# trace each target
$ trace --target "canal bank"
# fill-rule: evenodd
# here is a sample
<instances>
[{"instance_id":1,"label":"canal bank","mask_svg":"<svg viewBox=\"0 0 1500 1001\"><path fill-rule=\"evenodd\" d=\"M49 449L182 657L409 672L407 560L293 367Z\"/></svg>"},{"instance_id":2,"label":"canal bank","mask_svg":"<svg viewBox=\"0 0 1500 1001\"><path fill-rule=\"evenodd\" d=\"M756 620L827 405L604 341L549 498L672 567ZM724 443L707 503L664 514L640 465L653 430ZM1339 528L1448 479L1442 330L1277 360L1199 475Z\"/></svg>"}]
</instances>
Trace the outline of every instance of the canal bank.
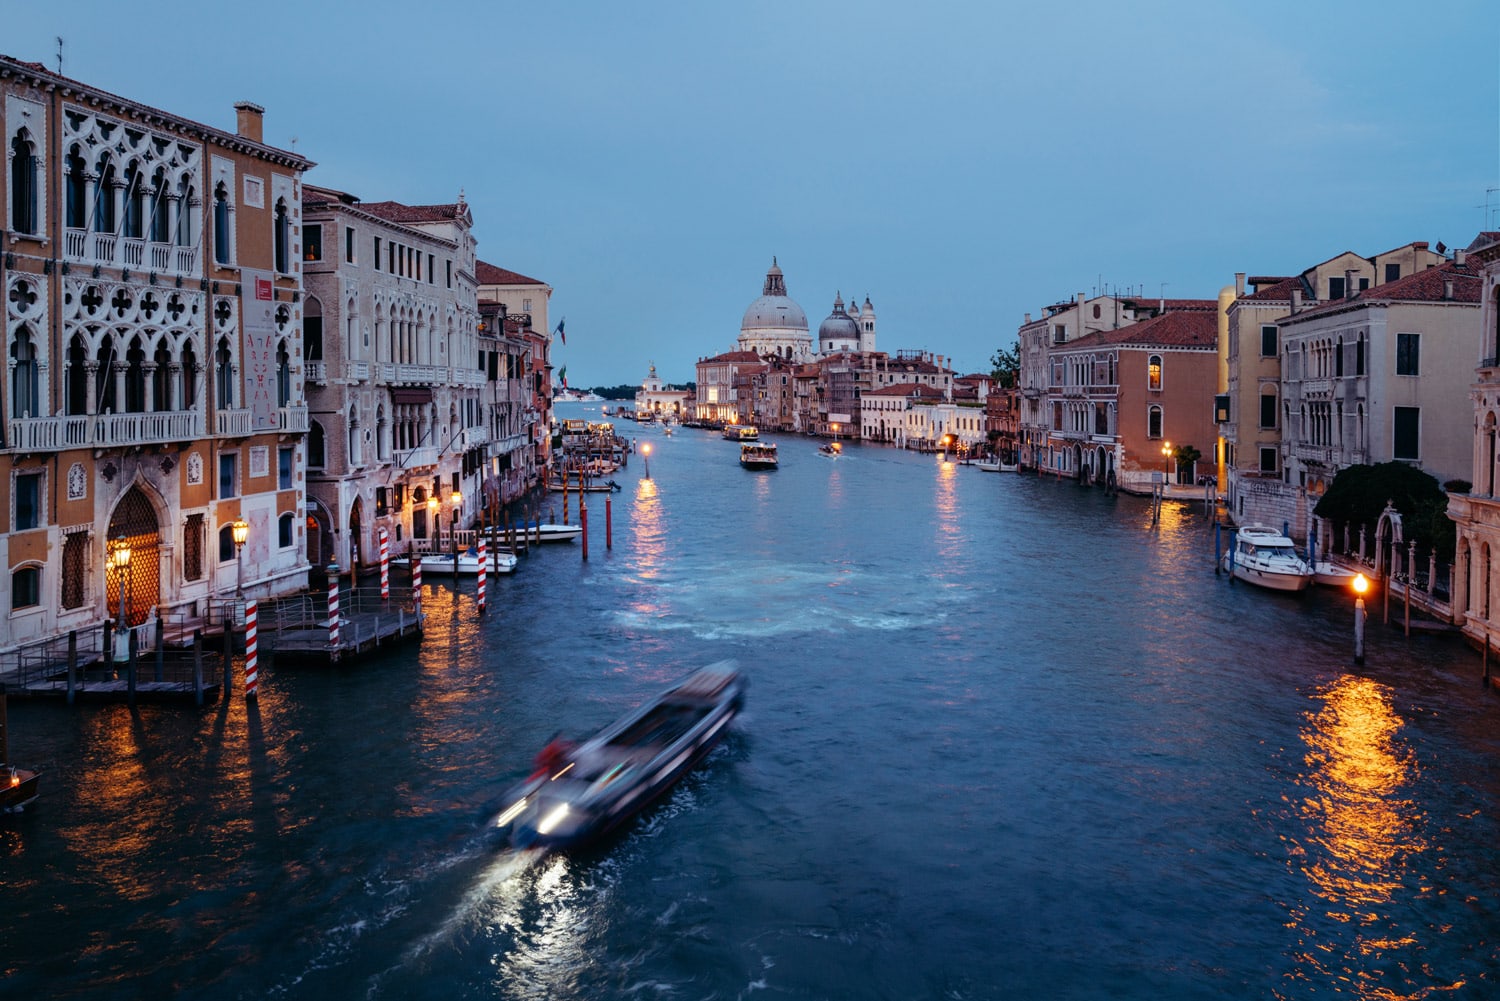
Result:
<instances>
[{"instance_id":1,"label":"canal bank","mask_svg":"<svg viewBox=\"0 0 1500 1001\"><path fill-rule=\"evenodd\" d=\"M1193 505L1166 504L1156 529L1146 502L1031 477L997 476L910 453L851 445L837 462L816 455L816 441L781 437L782 469L762 475L739 470L735 446L705 431L654 440L649 483L634 464L615 505L614 548L583 562L573 547L545 548L498 582L490 613L477 616L472 582L427 582L424 644L333 670L275 670L253 707L236 697L199 712L11 706L11 753L41 765L67 761L43 804L3 825L8 940L27 943L3 984L16 995L367 998L729 996L765 992L797 997L1299 997L1336 990L1409 998L1494 976L1493 920L1480 905L1500 888L1492 850L1500 710L1479 684L1477 658L1457 642L1372 630L1364 667L1351 664L1352 602L1340 595L1277 596L1214 578L1211 522ZM486 833L499 796L554 733L586 735L697 666L733 657L752 683L744 711L721 746L663 804L599 850L571 858L509 854Z\"/></svg>"}]
</instances>

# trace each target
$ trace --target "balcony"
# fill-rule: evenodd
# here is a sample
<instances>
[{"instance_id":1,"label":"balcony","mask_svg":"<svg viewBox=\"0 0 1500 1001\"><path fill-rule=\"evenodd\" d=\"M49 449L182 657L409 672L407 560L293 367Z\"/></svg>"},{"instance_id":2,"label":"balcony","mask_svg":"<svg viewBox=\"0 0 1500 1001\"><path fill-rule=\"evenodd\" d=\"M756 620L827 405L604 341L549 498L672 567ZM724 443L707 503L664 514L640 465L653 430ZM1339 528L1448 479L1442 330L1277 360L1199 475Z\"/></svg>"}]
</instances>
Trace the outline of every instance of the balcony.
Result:
<instances>
[{"instance_id":1,"label":"balcony","mask_svg":"<svg viewBox=\"0 0 1500 1001\"><path fill-rule=\"evenodd\" d=\"M309 415L308 408L304 405L281 407L278 411L278 424L280 431L288 433L306 433L309 429Z\"/></svg>"},{"instance_id":2,"label":"balcony","mask_svg":"<svg viewBox=\"0 0 1500 1001\"><path fill-rule=\"evenodd\" d=\"M1301 387L1304 397L1313 396L1326 397L1332 393L1332 380L1328 379L1302 380Z\"/></svg>"},{"instance_id":3,"label":"balcony","mask_svg":"<svg viewBox=\"0 0 1500 1001\"><path fill-rule=\"evenodd\" d=\"M150 242L139 237L124 237L82 229L68 228L64 235L65 256L70 260L84 264L136 269L146 269L155 272L177 275L192 275L196 272L198 248L165 243Z\"/></svg>"},{"instance_id":4,"label":"balcony","mask_svg":"<svg viewBox=\"0 0 1500 1001\"><path fill-rule=\"evenodd\" d=\"M219 409L215 415L215 434L222 437L249 437L252 433L252 415L250 409Z\"/></svg>"},{"instance_id":5,"label":"balcony","mask_svg":"<svg viewBox=\"0 0 1500 1001\"><path fill-rule=\"evenodd\" d=\"M346 378L353 382L369 382L371 373L371 366L369 362L363 361L348 361L346 365Z\"/></svg>"},{"instance_id":6,"label":"balcony","mask_svg":"<svg viewBox=\"0 0 1500 1001\"><path fill-rule=\"evenodd\" d=\"M80 447L107 447L192 441L204 437L203 415L195 411L114 414L15 419L8 422L7 448L21 451L46 451Z\"/></svg>"},{"instance_id":7,"label":"balcony","mask_svg":"<svg viewBox=\"0 0 1500 1001\"><path fill-rule=\"evenodd\" d=\"M438 461L438 449L434 446L425 446L416 448L403 450L396 450L393 457L395 466L400 469L405 470L434 466Z\"/></svg>"},{"instance_id":8,"label":"balcony","mask_svg":"<svg viewBox=\"0 0 1500 1001\"><path fill-rule=\"evenodd\" d=\"M394 385L445 385L451 383L450 370L446 367L411 364L395 364L390 383Z\"/></svg>"},{"instance_id":9,"label":"balcony","mask_svg":"<svg viewBox=\"0 0 1500 1001\"><path fill-rule=\"evenodd\" d=\"M309 361L305 362L306 370L306 381L310 383L321 384L326 384L327 380L327 369L325 361Z\"/></svg>"}]
</instances>

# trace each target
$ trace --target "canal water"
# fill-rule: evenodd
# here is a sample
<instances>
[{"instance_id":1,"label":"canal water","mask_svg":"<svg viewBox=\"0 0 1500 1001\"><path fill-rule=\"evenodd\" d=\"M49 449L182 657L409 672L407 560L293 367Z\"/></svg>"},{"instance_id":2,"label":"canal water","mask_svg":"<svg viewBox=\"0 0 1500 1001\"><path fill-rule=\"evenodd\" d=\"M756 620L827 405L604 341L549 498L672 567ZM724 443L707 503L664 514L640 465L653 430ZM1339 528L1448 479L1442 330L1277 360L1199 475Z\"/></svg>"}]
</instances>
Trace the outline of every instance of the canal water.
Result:
<instances>
[{"instance_id":1,"label":"canal water","mask_svg":"<svg viewBox=\"0 0 1500 1001\"><path fill-rule=\"evenodd\" d=\"M781 436L782 469L758 474L737 468L737 447L704 430L671 435L625 423L653 452L633 458L612 501L613 550L604 549L603 496L590 498L591 559L574 542L525 556L478 617L472 584L428 583L425 642L333 669L269 668L256 707L238 697L208 708L11 705L14 756L47 767L44 801L0 823L0 996L23 998L540 998L823 999L1486 997L1500 993L1499 700L1481 690L1479 658L1455 641L1370 627L1366 665L1352 666L1352 605L1347 594L1277 596L1214 576L1212 522L1198 505L1169 505L1155 527L1145 502L1057 482L942 463L940 457L851 445L838 461L819 457L814 440ZM727 739L665 802L606 844L572 857L508 852L490 832L501 793L556 731L583 737L694 668L732 657L750 677L749 701Z\"/></svg>"}]
</instances>

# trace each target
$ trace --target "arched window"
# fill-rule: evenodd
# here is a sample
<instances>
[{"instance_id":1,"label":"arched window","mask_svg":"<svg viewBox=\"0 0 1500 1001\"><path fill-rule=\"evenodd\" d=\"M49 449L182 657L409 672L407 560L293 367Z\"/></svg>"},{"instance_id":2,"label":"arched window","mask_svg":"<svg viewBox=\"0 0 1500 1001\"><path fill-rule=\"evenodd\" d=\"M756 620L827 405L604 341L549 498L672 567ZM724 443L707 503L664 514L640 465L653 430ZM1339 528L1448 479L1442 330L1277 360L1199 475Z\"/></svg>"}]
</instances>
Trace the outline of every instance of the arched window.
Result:
<instances>
[{"instance_id":1,"label":"arched window","mask_svg":"<svg viewBox=\"0 0 1500 1001\"><path fill-rule=\"evenodd\" d=\"M290 357L287 347L287 342L283 339L278 344L276 359L277 363L276 373L277 401L278 407L286 407L290 404L291 392Z\"/></svg>"},{"instance_id":2,"label":"arched window","mask_svg":"<svg viewBox=\"0 0 1500 1001\"><path fill-rule=\"evenodd\" d=\"M181 370L182 388L182 393L178 409L194 409L197 403L198 389L196 377L199 367L191 342L183 345Z\"/></svg>"},{"instance_id":3,"label":"arched window","mask_svg":"<svg viewBox=\"0 0 1500 1001\"><path fill-rule=\"evenodd\" d=\"M87 367L87 349L82 335L75 335L70 342L66 355L67 368L65 390L65 412L69 415L83 415L87 413L88 388Z\"/></svg>"},{"instance_id":4,"label":"arched window","mask_svg":"<svg viewBox=\"0 0 1500 1001\"><path fill-rule=\"evenodd\" d=\"M11 228L18 233L36 234L38 225L38 172L34 146L23 129L13 138L11 146Z\"/></svg>"},{"instance_id":5,"label":"arched window","mask_svg":"<svg viewBox=\"0 0 1500 1001\"><path fill-rule=\"evenodd\" d=\"M96 364L94 395L96 413L118 413L118 402L116 398L114 368L117 358L114 341L111 336L105 335L101 340L95 356Z\"/></svg>"},{"instance_id":6,"label":"arched window","mask_svg":"<svg viewBox=\"0 0 1500 1001\"><path fill-rule=\"evenodd\" d=\"M221 564L234 560L236 555L236 549L233 538L232 524L226 524L219 529L218 536L218 559Z\"/></svg>"},{"instance_id":7,"label":"arched window","mask_svg":"<svg viewBox=\"0 0 1500 1001\"><path fill-rule=\"evenodd\" d=\"M41 602L41 569L38 565L20 567L12 573L12 610L39 606Z\"/></svg>"},{"instance_id":8,"label":"arched window","mask_svg":"<svg viewBox=\"0 0 1500 1001\"><path fill-rule=\"evenodd\" d=\"M1162 357L1158 355L1151 355L1148 359L1148 390L1159 392L1162 388Z\"/></svg>"},{"instance_id":9,"label":"arched window","mask_svg":"<svg viewBox=\"0 0 1500 1001\"><path fill-rule=\"evenodd\" d=\"M274 224L274 267L277 272L288 273L290 269L291 230L289 213L284 199L280 199L276 202Z\"/></svg>"},{"instance_id":10,"label":"arched window","mask_svg":"<svg viewBox=\"0 0 1500 1001\"><path fill-rule=\"evenodd\" d=\"M326 464L326 442L324 429L320 422L313 420L309 423L308 446L308 468L313 469L323 469Z\"/></svg>"},{"instance_id":11,"label":"arched window","mask_svg":"<svg viewBox=\"0 0 1500 1001\"><path fill-rule=\"evenodd\" d=\"M41 416L39 406L39 381L35 347L29 326L22 325L17 330L11 350L12 372L11 393L12 417L21 418Z\"/></svg>"},{"instance_id":12,"label":"arched window","mask_svg":"<svg viewBox=\"0 0 1500 1001\"><path fill-rule=\"evenodd\" d=\"M116 214L115 167L108 153L102 154L97 164L98 180L96 185L93 212L93 231L101 233L114 233L116 226Z\"/></svg>"},{"instance_id":13,"label":"arched window","mask_svg":"<svg viewBox=\"0 0 1500 1001\"><path fill-rule=\"evenodd\" d=\"M195 193L187 178L183 178L179 185L179 193L177 237L177 245L184 247L194 246L196 241L196 232L194 227L195 215L194 205Z\"/></svg>"},{"instance_id":14,"label":"arched window","mask_svg":"<svg viewBox=\"0 0 1500 1001\"><path fill-rule=\"evenodd\" d=\"M217 406L221 409L231 408L234 404L234 380L232 367L233 357L227 338L221 338L218 343L215 358L215 369Z\"/></svg>"},{"instance_id":15,"label":"arched window","mask_svg":"<svg viewBox=\"0 0 1500 1001\"><path fill-rule=\"evenodd\" d=\"M126 352L125 406L124 412L137 413L144 412L145 408L146 389L144 367L145 351L139 338L133 338Z\"/></svg>"},{"instance_id":16,"label":"arched window","mask_svg":"<svg viewBox=\"0 0 1500 1001\"><path fill-rule=\"evenodd\" d=\"M70 228L81 229L86 226L86 182L85 177L86 165L76 146L66 156L65 207L65 225Z\"/></svg>"},{"instance_id":17,"label":"arched window","mask_svg":"<svg viewBox=\"0 0 1500 1001\"><path fill-rule=\"evenodd\" d=\"M160 168L153 174L150 202L150 214L148 230L148 240L155 243L165 243L169 242L170 224L170 205L165 170Z\"/></svg>"},{"instance_id":18,"label":"arched window","mask_svg":"<svg viewBox=\"0 0 1500 1001\"><path fill-rule=\"evenodd\" d=\"M292 547L294 543L294 516L290 513L285 513L278 518L278 546L283 549Z\"/></svg>"},{"instance_id":19,"label":"arched window","mask_svg":"<svg viewBox=\"0 0 1500 1001\"><path fill-rule=\"evenodd\" d=\"M230 248L231 244L230 233L230 217L228 191L225 184L221 182L214 189L214 258L216 263L223 265L231 264Z\"/></svg>"},{"instance_id":20,"label":"arched window","mask_svg":"<svg viewBox=\"0 0 1500 1001\"><path fill-rule=\"evenodd\" d=\"M1148 408L1148 438L1159 439L1163 436L1163 414L1162 407L1158 405L1153 405Z\"/></svg>"},{"instance_id":21,"label":"arched window","mask_svg":"<svg viewBox=\"0 0 1500 1001\"><path fill-rule=\"evenodd\" d=\"M137 240L143 236L143 221L144 197L139 164L133 160L127 165L125 175L123 236Z\"/></svg>"},{"instance_id":22,"label":"arched window","mask_svg":"<svg viewBox=\"0 0 1500 1001\"><path fill-rule=\"evenodd\" d=\"M323 321L320 302L315 298L309 297L305 303L303 324L304 346L304 358L309 361L323 361L323 346L322 327Z\"/></svg>"},{"instance_id":23,"label":"arched window","mask_svg":"<svg viewBox=\"0 0 1500 1001\"><path fill-rule=\"evenodd\" d=\"M154 356L154 370L151 377L151 409L156 412L164 412L172 409L171 384L171 373L172 358L166 341L164 337L158 344Z\"/></svg>"},{"instance_id":24,"label":"arched window","mask_svg":"<svg viewBox=\"0 0 1500 1001\"><path fill-rule=\"evenodd\" d=\"M1355 375L1365 375L1365 337L1362 331L1357 337L1356 344L1356 352Z\"/></svg>"}]
</instances>

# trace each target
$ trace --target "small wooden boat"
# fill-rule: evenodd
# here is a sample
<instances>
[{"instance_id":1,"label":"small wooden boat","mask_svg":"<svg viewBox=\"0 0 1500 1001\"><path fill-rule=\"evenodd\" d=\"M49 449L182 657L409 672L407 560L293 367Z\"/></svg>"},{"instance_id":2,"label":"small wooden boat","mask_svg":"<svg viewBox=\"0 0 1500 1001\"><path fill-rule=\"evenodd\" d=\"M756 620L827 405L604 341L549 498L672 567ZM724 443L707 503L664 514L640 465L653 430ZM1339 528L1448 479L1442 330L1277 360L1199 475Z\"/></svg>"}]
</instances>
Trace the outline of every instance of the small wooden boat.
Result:
<instances>
[{"instance_id":1,"label":"small wooden boat","mask_svg":"<svg viewBox=\"0 0 1500 1001\"><path fill-rule=\"evenodd\" d=\"M991 461L977 460L970 463L983 472L998 472L1002 471L1003 465L998 459Z\"/></svg>"},{"instance_id":2,"label":"small wooden boat","mask_svg":"<svg viewBox=\"0 0 1500 1001\"><path fill-rule=\"evenodd\" d=\"M777 453L777 446L773 443L748 442L741 445L740 463L742 467L748 470L773 470L779 468L779 459Z\"/></svg>"},{"instance_id":3,"label":"small wooden boat","mask_svg":"<svg viewBox=\"0 0 1500 1001\"><path fill-rule=\"evenodd\" d=\"M1314 565L1314 582L1320 585L1335 587L1349 587L1360 572L1355 569L1347 568L1326 560L1319 560Z\"/></svg>"},{"instance_id":4,"label":"small wooden boat","mask_svg":"<svg viewBox=\"0 0 1500 1001\"><path fill-rule=\"evenodd\" d=\"M830 458L839 458L842 454L842 444L834 440L819 447L818 451L820 455Z\"/></svg>"},{"instance_id":5,"label":"small wooden boat","mask_svg":"<svg viewBox=\"0 0 1500 1001\"><path fill-rule=\"evenodd\" d=\"M455 572L455 558L452 553L446 554L431 553L421 556L420 563L424 575L446 575L477 576L480 561L476 549L472 547L457 554L457 568ZM487 572L503 574L514 572L519 561L513 553L503 550L491 550L486 552ZM391 565L409 569L411 559L405 557L390 560Z\"/></svg>"},{"instance_id":6,"label":"small wooden boat","mask_svg":"<svg viewBox=\"0 0 1500 1001\"><path fill-rule=\"evenodd\" d=\"M731 662L720 662L698 671L578 745L554 739L537 757L532 775L505 794L505 806L495 821L514 847L544 846L562 848L582 845L616 829L668 790L713 748L743 704L746 682Z\"/></svg>"},{"instance_id":7,"label":"small wooden boat","mask_svg":"<svg viewBox=\"0 0 1500 1001\"><path fill-rule=\"evenodd\" d=\"M8 709L4 692L0 689L0 812L7 813L19 812L38 798L39 772L19 767L10 759L8 747L9 726L8 721Z\"/></svg>"}]
</instances>

